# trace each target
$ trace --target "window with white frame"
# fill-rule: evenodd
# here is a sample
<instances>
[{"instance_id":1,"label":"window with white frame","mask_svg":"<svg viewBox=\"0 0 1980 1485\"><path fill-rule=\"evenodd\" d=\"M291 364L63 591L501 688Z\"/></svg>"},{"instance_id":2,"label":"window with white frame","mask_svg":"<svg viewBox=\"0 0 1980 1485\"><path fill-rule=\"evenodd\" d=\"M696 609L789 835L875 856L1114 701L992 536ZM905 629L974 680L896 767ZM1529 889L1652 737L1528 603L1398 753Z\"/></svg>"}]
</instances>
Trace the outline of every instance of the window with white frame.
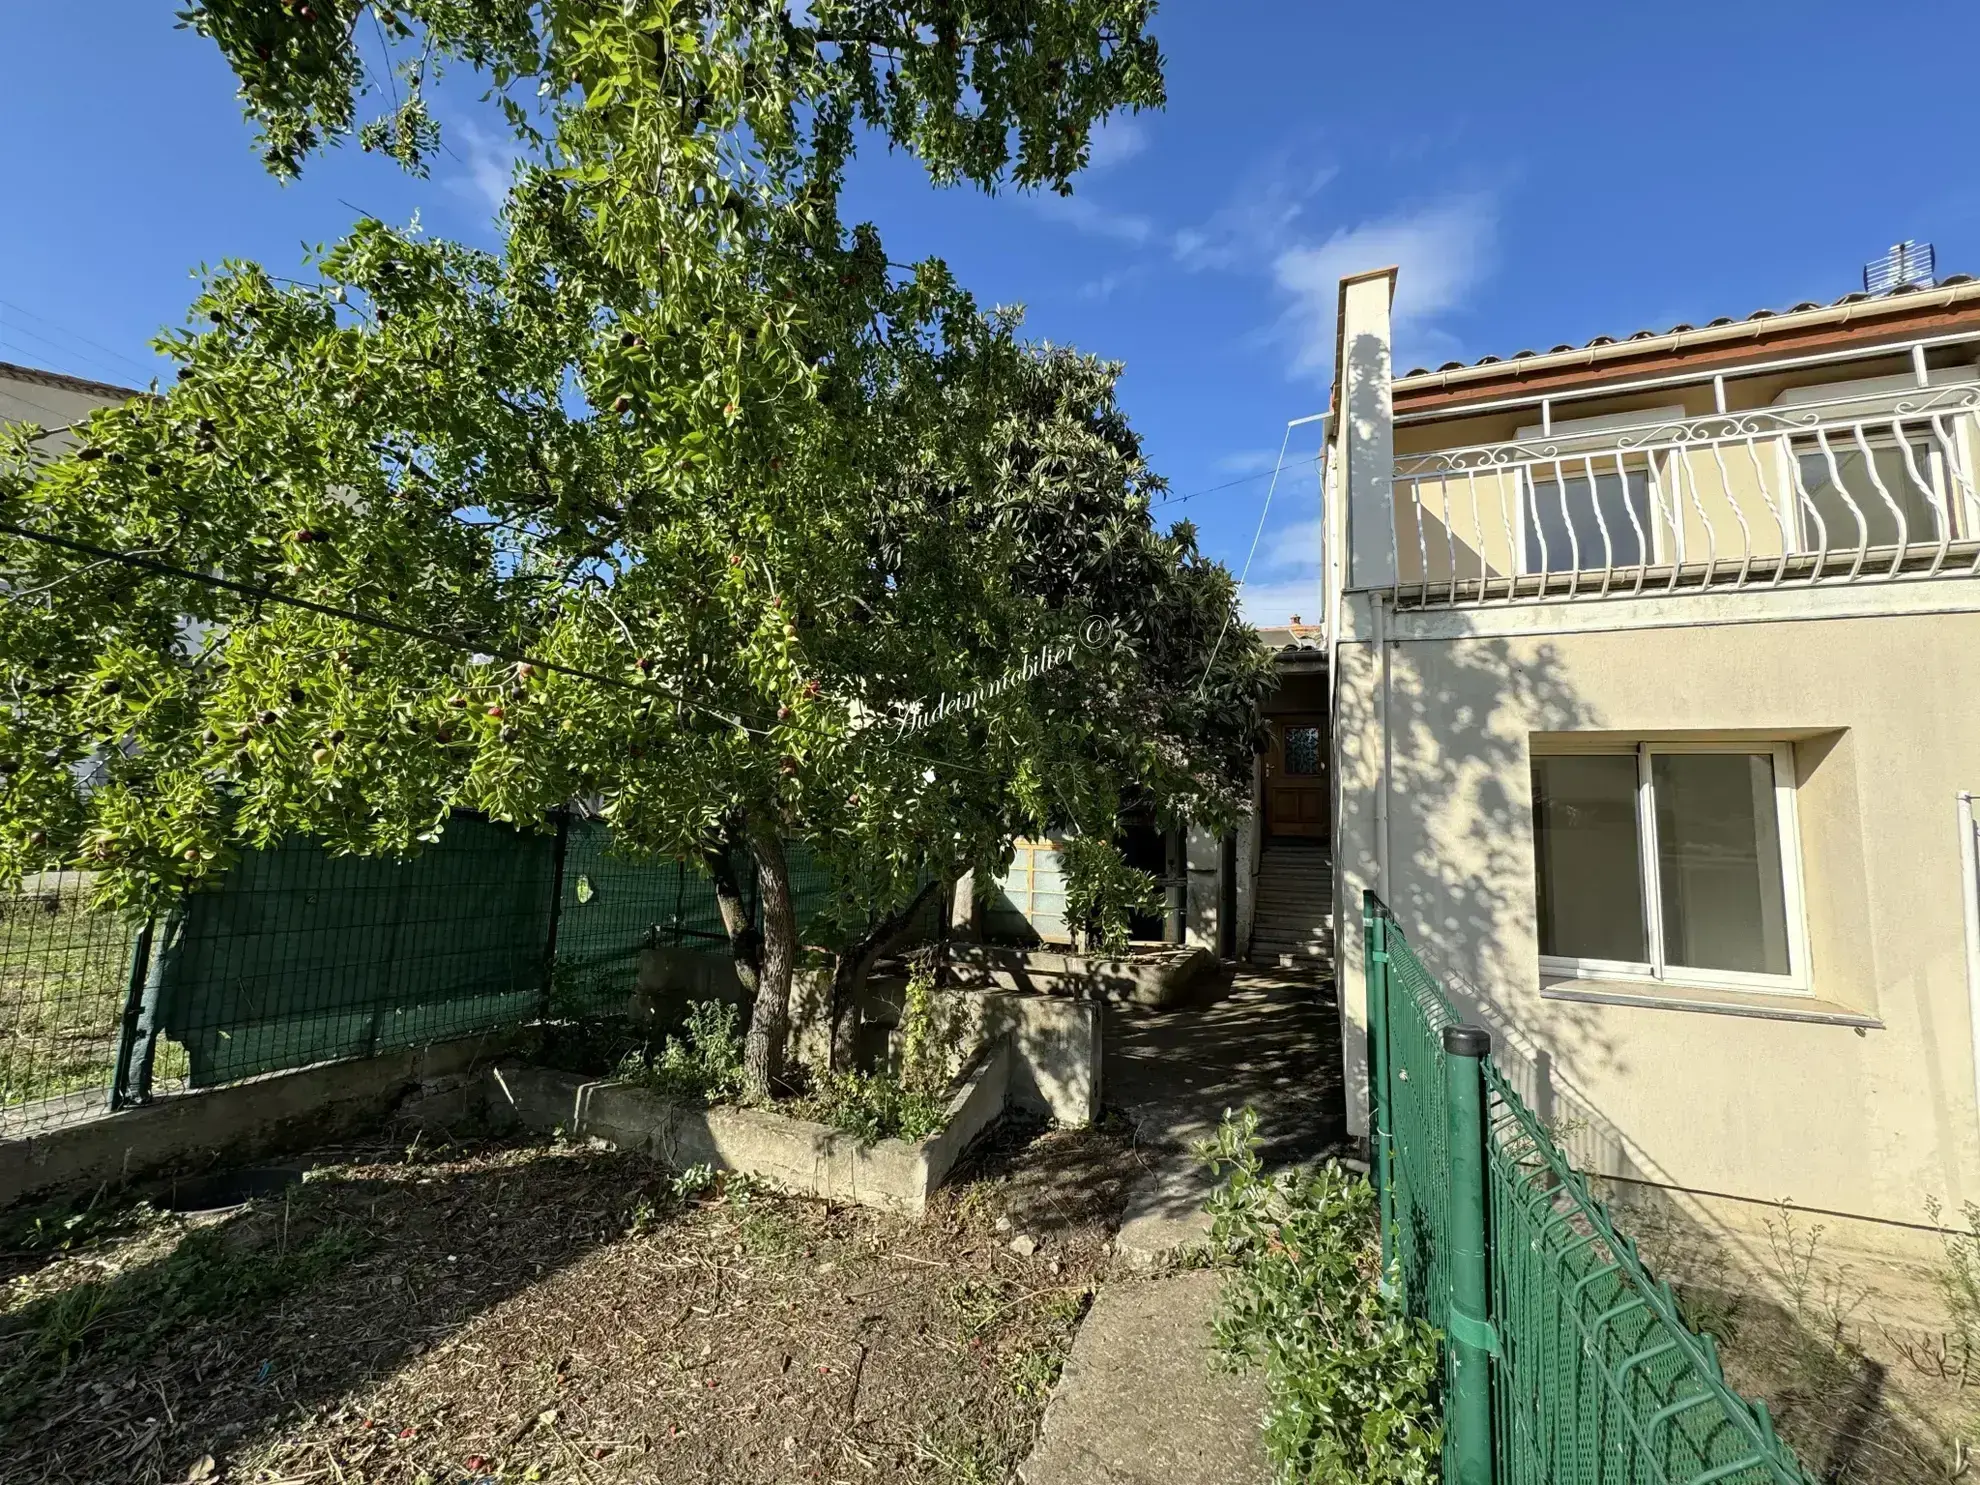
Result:
<instances>
[{"instance_id":1,"label":"window with white frame","mask_svg":"<svg viewBox=\"0 0 1980 1485\"><path fill-rule=\"evenodd\" d=\"M1651 505L1651 472L1647 464L1617 467L1618 461L1567 459L1528 467L1523 480L1520 516L1524 539L1525 573L1540 573L1636 566L1654 559L1658 535Z\"/></svg>"},{"instance_id":2,"label":"window with white frame","mask_svg":"<svg viewBox=\"0 0 1980 1485\"><path fill-rule=\"evenodd\" d=\"M1556 977L1643 979L1687 986L1803 992L1808 988L1791 747L1784 744L1644 744L1607 749L1537 750L1532 760L1535 862L1542 972Z\"/></svg>"},{"instance_id":3,"label":"window with white frame","mask_svg":"<svg viewBox=\"0 0 1980 1485\"><path fill-rule=\"evenodd\" d=\"M1929 425L1905 427L1903 445L1885 429L1839 428L1819 436L1793 439L1791 449L1798 485L1801 547L1807 551L1886 547L1899 545L1901 513L1904 544L1930 544L1959 535L1954 448L1950 440L1937 439Z\"/></svg>"}]
</instances>

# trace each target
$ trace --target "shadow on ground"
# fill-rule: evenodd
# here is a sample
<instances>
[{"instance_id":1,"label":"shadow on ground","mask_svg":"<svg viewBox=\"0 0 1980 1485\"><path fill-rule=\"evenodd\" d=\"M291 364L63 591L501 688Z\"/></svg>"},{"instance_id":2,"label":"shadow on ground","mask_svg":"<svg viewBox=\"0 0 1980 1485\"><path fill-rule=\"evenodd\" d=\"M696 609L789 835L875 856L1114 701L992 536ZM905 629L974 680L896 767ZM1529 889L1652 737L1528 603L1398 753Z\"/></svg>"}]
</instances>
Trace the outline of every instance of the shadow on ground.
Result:
<instances>
[{"instance_id":1,"label":"shadow on ground","mask_svg":"<svg viewBox=\"0 0 1980 1485\"><path fill-rule=\"evenodd\" d=\"M1157 1012L1108 1005L1104 1059L1106 1101L1130 1126L1147 1175L1131 1201L1131 1215L1198 1226L1211 1183L1188 1153L1197 1142L1213 1138L1226 1111L1256 1110L1268 1166L1310 1161L1344 1149L1346 1126L1338 1011L1330 979L1227 965L1206 977L1187 1003Z\"/></svg>"},{"instance_id":2,"label":"shadow on ground","mask_svg":"<svg viewBox=\"0 0 1980 1485\"><path fill-rule=\"evenodd\" d=\"M1256 1108L1268 1140L1267 1160L1285 1162L1315 1158L1339 1144L1346 1131L1338 1014L1331 980L1227 965L1207 977L1189 1003L1155 1013L1109 1004L1104 1065L1106 1101L1126 1114L1142 1143L1181 1148L1212 1134L1225 1111Z\"/></svg>"}]
</instances>

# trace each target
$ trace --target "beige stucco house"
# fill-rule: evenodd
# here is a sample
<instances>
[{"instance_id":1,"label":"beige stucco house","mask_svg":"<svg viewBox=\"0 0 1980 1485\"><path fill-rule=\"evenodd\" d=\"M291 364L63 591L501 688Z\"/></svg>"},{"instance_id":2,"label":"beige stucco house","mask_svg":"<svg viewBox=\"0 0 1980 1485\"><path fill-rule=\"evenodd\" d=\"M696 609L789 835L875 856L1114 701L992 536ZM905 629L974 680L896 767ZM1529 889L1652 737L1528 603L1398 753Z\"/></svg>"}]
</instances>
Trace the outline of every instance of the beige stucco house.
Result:
<instances>
[{"instance_id":1,"label":"beige stucco house","mask_svg":"<svg viewBox=\"0 0 1980 1485\"><path fill-rule=\"evenodd\" d=\"M1325 476L1339 969L1353 1127L1366 1122L1360 910L1364 888L1381 895L1587 1169L1722 1227L1755 1230L1780 1198L1826 1216L1833 1236L1887 1249L1929 1240L1928 1203L1980 1199L1980 1020L1971 819L1960 796L1980 781L1980 283L1962 279L1396 376L1391 365L1392 269L1345 279Z\"/></svg>"},{"instance_id":2,"label":"beige stucco house","mask_svg":"<svg viewBox=\"0 0 1980 1485\"><path fill-rule=\"evenodd\" d=\"M63 429L101 407L120 404L143 393L129 388L0 361L0 423L32 423L49 430Z\"/></svg>"}]
</instances>

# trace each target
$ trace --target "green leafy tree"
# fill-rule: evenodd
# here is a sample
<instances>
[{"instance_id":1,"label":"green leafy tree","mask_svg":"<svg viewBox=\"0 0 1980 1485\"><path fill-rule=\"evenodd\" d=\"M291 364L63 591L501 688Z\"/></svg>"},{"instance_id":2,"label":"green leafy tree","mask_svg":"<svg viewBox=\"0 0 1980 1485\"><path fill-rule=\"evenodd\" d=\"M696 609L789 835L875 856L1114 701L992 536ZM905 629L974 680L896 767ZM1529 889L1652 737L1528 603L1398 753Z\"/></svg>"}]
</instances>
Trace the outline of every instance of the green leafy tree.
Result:
<instances>
[{"instance_id":1,"label":"green leafy tree","mask_svg":"<svg viewBox=\"0 0 1980 1485\"><path fill-rule=\"evenodd\" d=\"M354 853L409 852L463 807L529 827L569 799L593 801L626 849L711 863L753 1001L743 1076L759 1097L781 1078L797 939L783 842L803 835L832 870L841 965L867 960L927 883L1002 862L1014 828L1064 822L1102 834L1129 791L1208 819L1233 810L1265 667L1221 569L1199 558L1189 529L1153 530L1151 478L1101 362L1019 344L1011 317L981 313L939 262L890 263L873 228L840 223L838 187L862 128L918 155L936 180L1065 189L1104 113L1162 100L1146 3L676 4L430 0L402 5L214 3L185 13L233 65L273 170L292 174L321 145L350 135L418 170L437 143L423 91L443 62L481 70L524 149L495 255L364 220L297 284L239 262L209 275L186 328L160 342L181 366L170 390L91 417L66 451L33 427L12 432L0 474L0 679L0 870L80 859L133 902L197 887L247 848L299 831ZM360 123L364 96L379 89L353 39L367 14L399 48L396 108ZM922 728L901 725L934 698L988 691L1041 651L1067 658ZM751 931L728 863L741 857L755 874L764 928Z\"/></svg>"}]
</instances>

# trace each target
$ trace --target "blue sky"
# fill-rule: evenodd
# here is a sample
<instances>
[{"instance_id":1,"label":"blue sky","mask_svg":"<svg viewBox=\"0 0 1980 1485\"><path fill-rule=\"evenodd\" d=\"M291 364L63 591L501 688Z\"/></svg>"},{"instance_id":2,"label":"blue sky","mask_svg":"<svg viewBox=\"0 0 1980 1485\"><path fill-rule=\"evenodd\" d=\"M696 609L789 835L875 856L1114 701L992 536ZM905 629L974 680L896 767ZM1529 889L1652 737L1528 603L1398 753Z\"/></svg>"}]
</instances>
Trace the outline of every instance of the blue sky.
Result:
<instances>
[{"instance_id":1,"label":"blue sky","mask_svg":"<svg viewBox=\"0 0 1980 1485\"><path fill-rule=\"evenodd\" d=\"M1244 567L1288 420L1325 407L1336 281L1342 273L1397 262L1399 364L1432 364L1835 296L1855 286L1861 262L1901 237L1934 241L1942 273L1980 271L1980 175L1971 161L1980 108L1966 75L1980 48L1980 6L1721 2L1638 7L1430 3L1382 7L1240 0L1170 0L1155 24L1168 56L1170 108L1109 127L1072 200L932 191L912 162L871 151L854 171L847 215L877 221L895 258L941 253L984 302L1026 305L1030 333L1125 362L1124 401L1177 498L1163 511L1195 520L1212 555ZM349 149L318 160L296 186L279 186L260 171L218 55L171 22L172 0L0 5L0 127L12 178L0 224L0 359L138 383L157 365L145 342L182 318L196 265L235 255L293 272L306 244L334 240L360 211L483 242L508 169L498 130L472 110L473 87L449 89L448 151L426 183ZM1246 608L1258 623L1315 612L1318 517L1310 429L1296 431L1250 573Z\"/></svg>"}]
</instances>

